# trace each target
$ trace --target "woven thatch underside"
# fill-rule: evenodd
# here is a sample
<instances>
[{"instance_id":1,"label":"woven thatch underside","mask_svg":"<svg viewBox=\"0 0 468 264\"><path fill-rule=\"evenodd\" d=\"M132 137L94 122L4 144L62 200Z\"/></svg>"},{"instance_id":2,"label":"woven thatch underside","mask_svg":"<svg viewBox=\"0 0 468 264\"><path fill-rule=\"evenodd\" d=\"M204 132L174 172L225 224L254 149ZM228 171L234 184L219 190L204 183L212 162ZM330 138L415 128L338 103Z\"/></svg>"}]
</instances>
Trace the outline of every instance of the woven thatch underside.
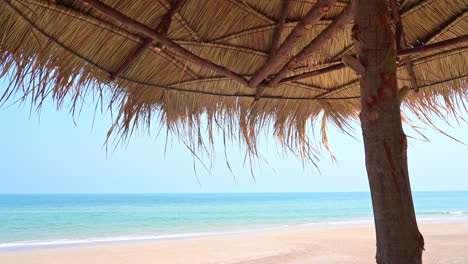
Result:
<instances>
[{"instance_id":1,"label":"woven thatch underside","mask_svg":"<svg viewBox=\"0 0 468 264\"><path fill-rule=\"evenodd\" d=\"M236 128L251 150L255 150L256 135L260 129L272 124L279 139L305 157L311 155L305 128L318 119L324 126L328 120L345 129L349 120L354 119L359 111L359 91L358 76L347 68L295 82L265 89L263 98L253 104L255 89L249 88L166 51L145 50L122 76L113 81L108 77L143 42L144 37L75 1L15 0L0 0L0 59L3 75L9 72L11 83L2 100L6 100L11 92L20 91L31 96L36 104L50 94L60 103L65 98L71 98L74 102L89 92L95 95L111 94L110 104L120 112L113 131L125 135L135 123L146 124L157 111L170 130L192 138L196 144L199 137L202 113L208 116L208 127L217 126L233 135ZM175 17L168 32L168 37L195 54L240 74L248 79L259 70L269 56L280 13L281 0L260 1L220 0L189 0ZM408 96L403 104L416 113L425 115L445 110L452 114L465 107L461 104L467 99L468 49L466 44L411 57L421 91ZM401 7L406 36L410 45L417 46L452 38L468 33L468 2L464 0L407 0ZM336 64L344 54L353 54L350 24L312 55L306 63L293 72L297 74ZM102 1L138 21L155 28L170 6L169 0L139 1L108 0ZM330 24L347 4L340 0L299 44L293 53L297 53ZM284 40L296 24L315 3L311 1L293 1L282 36ZM398 67L399 86L411 86L404 64Z\"/></svg>"}]
</instances>

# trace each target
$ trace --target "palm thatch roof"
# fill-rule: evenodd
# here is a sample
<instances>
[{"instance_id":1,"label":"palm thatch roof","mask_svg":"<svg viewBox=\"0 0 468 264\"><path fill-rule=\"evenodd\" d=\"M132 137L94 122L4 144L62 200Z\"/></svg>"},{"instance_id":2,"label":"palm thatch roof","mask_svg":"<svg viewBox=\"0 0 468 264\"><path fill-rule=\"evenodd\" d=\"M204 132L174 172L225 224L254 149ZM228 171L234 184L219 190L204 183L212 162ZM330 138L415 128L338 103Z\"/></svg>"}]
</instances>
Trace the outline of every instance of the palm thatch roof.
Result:
<instances>
[{"instance_id":1,"label":"palm thatch roof","mask_svg":"<svg viewBox=\"0 0 468 264\"><path fill-rule=\"evenodd\" d=\"M359 70L351 64L355 51L352 38L352 16L349 2L332 0L131 0L104 0L100 1L70 0L0 0L0 76L8 76L10 85L0 99L4 101L18 91L30 97L35 104L50 96L60 104L65 100L71 100L73 106L84 96L103 98L119 113L110 132L125 135L138 125L147 125L158 115L169 130L192 139L193 143L203 145L201 134L207 130L211 140L211 130L219 128L229 136L241 138L254 153L259 129L270 128L284 145L306 158L314 154L310 144L311 140L306 134L307 126L320 123L324 133L327 121L346 129L349 121L356 118L360 110ZM444 115L468 109L464 104L468 97L468 46L466 34L468 30L468 0L401 0L393 17L395 29L401 39L397 75L399 88L408 87L416 92L410 92L402 103L423 119L432 113ZM326 132L322 140L326 143Z\"/></svg>"}]
</instances>

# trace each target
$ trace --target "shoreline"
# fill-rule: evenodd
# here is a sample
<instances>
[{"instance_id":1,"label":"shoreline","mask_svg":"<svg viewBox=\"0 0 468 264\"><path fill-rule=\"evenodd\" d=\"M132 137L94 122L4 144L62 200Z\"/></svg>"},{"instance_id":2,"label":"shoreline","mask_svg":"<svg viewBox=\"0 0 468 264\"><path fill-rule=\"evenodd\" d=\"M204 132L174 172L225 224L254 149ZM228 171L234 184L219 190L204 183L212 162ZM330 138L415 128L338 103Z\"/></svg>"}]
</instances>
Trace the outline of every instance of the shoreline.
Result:
<instances>
[{"instance_id":1,"label":"shoreline","mask_svg":"<svg viewBox=\"0 0 468 264\"><path fill-rule=\"evenodd\" d=\"M298 227L260 232L188 238L181 239L133 242L103 243L91 245L40 248L12 251L0 251L0 263L8 264L91 263L175 263L198 263L267 264L350 263L374 263L375 247L375 235L373 225L369 224L359 224L350 226L331 226L318 228ZM420 222L419 225L426 242L426 250L424 254L424 263L428 264L445 263L461 264L468 263L468 252L466 248L468 241L468 220L460 221Z\"/></svg>"},{"instance_id":2,"label":"shoreline","mask_svg":"<svg viewBox=\"0 0 468 264\"><path fill-rule=\"evenodd\" d=\"M296 224L285 224L277 226L253 228L254 229L245 229L226 231L216 231L177 233L173 233L154 235L101 237L70 239L42 240L17 241L4 243L0 243L0 252L19 251L52 248L77 247L85 246L108 245L116 244L135 243L162 241L181 240L201 238L217 237L238 235L247 234L254 234L268 232L277 232L302 229L325 229L337 227L342 227L365 226L374 224L372 219L365 220L347 221L323 222ZM446 220L449 221L468 221L468 219L464 220Z\"/></svg>"},{"instance_id":3,"label":"shoreline","mask_svg":"<svg viewBox=\"0 0 468 264\"><path fill-rule=\"evenodd\" d=\"M132 236L128 235L109 237L98 237L69 239L65 238L52 240L37 240L19 241L0 243L0 254L3 252L9 252L24 251L46 249L75 247L92 246L120 244L147 243L161 241L184 240L191 239L217 237L250 234L255 234L267 232L276 232L302 230L316 229L320 230L324 230L342 227L344 228L361 227L374 227L373 219L361 219L356 220L325 222L318 222L299 224L286 224L278 226L266 227L261 227L253 229L248 229L225 231L216 231L177 233L171 233L165 234ZM437 223L441 224L455 222L466 222L468 225L468 217L441 217L439 218L429 217L418 220L418 224L429 223Z\"/></svg>"}]
</instances>

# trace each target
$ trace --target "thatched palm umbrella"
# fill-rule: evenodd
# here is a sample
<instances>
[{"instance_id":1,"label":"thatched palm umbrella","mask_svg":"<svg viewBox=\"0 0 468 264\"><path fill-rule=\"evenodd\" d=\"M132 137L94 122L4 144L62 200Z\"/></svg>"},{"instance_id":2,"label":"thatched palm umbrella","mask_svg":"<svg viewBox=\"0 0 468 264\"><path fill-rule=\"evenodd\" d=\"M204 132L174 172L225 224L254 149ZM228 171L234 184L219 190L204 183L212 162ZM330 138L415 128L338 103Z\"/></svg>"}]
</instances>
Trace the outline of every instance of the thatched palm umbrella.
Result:
<instances>
[{"instance_id":1,"label":"thatched palm umbrella","mask_svg":"<svg viewBox=\"0 0 468 264\"><path fill-rule=\"evenodd\" d=\"M273 124L274 133L285 146L306 159L315 155L306 132L307 127L319 120L324 131L327 122L332 122L345 130L350 120L360 118L363 131L367 168L372 196L377 235L377 263L420 263L424 240L417 228L410 188L406 158L406 137L402 130L400 108L401 103L420 118L429 122L431 112L441 116L466 110L468 63L468 25L466 0L374 0L339 1L335 0L132 0L0 0L0 60L3 75L10 75L10 85L0 99L5 101L16 91L22 91L38 104L50 94L60 104L66 99L75 103L84 95L103 97L110 93L109 105L120 110L111 132L125 137L137 124L148 124L155 113L160 113L168 129L202 145L200 128L204 123L210 132L217 127L234 136L239 135L255 155L257 132ZM322 139L326 145L326 133Z\"/></svg>"}]
</instances>

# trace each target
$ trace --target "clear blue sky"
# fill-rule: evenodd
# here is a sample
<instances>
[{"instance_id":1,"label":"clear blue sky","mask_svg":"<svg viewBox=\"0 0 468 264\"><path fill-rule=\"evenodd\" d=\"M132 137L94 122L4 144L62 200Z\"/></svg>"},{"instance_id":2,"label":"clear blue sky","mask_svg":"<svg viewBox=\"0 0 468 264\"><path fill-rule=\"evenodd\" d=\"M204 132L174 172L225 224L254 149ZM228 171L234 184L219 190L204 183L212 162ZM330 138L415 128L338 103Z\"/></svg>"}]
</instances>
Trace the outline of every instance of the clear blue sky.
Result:
<instances>
[{"instance_id":1,"label":"clear blue sky","mask_svg":"<svg viewBox=\"0 0 468 264\"><path fill-rule=\"evenodd\" d=\"M320 163L321 173L311 167L303 167L301 162L291 155L285 156L279 155L276 145L271 137L261 145L261 152L271 165L261 162L254 168L256 181L252 179L248 165L243 166L243 156L236 144L228 149L229 160L237 181L236 183L225 164L223 147L217 148L216 163L210 175L198 163L197 168L199 184L193 170L193 159L188 150L174 138L164 156L164 134L156 139L146 134L140 134L133 137L127 146L121 146L107 153L103 145L111 121L109 115L97 115L94 126L92 124L94 109L89 106L84 108L75 125L71 117L66 110L56 111L51 104L45 104L40 115L29 112L29 106L14 105L0 109L0 174L1 180L0 193L117 193L256 192L339 191L368 191L368 185L365 171L362 143L334 129L330 129L330 139L331 145L338 159L338 164L333 163L324 151ZM468 148L432 130L428 130L424 133L433 141L429 143L413 140L409 140L409 154L410 174L413 190L468 190ZM442 129L468 144L468 123L452 128L438 121ZM356 125L355 136L360 139L360 130ZM414 132L407 130L410 135L417 136Z\"/></svg>"}]
</instances>

